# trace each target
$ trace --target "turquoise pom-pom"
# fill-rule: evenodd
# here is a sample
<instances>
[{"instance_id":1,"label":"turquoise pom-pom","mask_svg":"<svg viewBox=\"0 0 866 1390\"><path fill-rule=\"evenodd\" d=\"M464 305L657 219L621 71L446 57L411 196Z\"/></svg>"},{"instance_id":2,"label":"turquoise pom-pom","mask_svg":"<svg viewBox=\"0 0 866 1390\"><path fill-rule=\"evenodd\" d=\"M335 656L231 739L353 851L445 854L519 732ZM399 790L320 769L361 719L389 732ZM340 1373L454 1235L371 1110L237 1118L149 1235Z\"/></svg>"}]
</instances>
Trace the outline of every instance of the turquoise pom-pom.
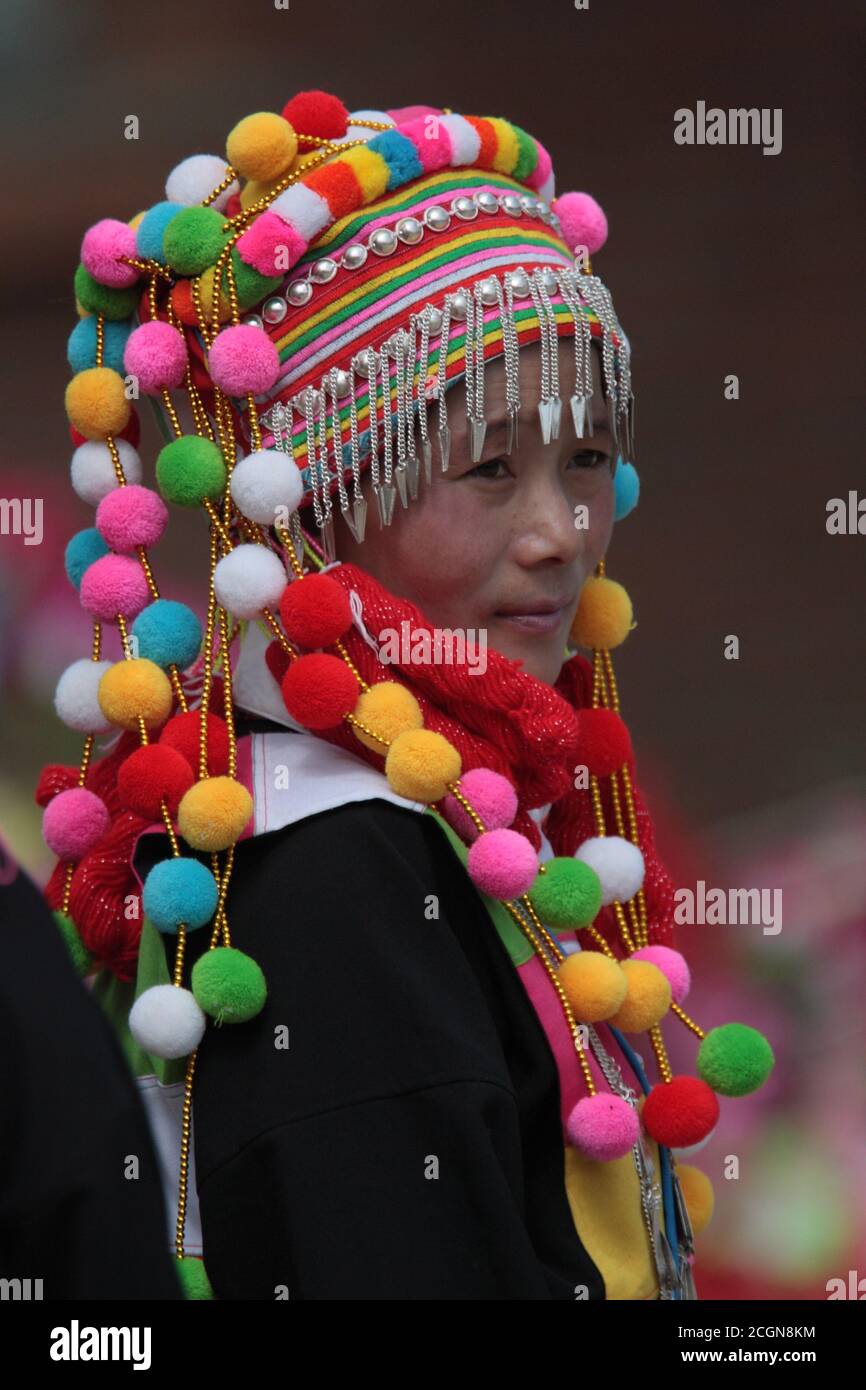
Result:
<instances>
[{"instance_id":1,"label":"turquoise pom-pom","mask_svg":"<svg viewBox=\"0 0 866 1390\"><path fill-rule=\"evenodd\" d=\"M713 1028L704 1038L697 1053L696 1068L699 1077L717 1093L732 1097L739 1097L754 1092L764 1084L773 1068L775 1060L771 1045L761 1032L747 1025L733 1022Z\"/></svg>"},{"instance_id":2,"label":"turquoise pom-pom","mask_svg":"<svg viewBox=\"0 0 866 1390\"><path fill-rule=\"evenodd\" d=\"M149 872L144 882L142 892L142 905L145 915L160 932L175 933L182 922L190 932L209 922L216 910L218 899L218 887L212 872L196 858L176 857L157 863Z\"/></svg>"},{"instance_id":3,"label":"turquoise pom-pom","mask_svg":"<svg viewBox=\"0 0 866 1390\"><path fill-rule=\"evenodd\" d=\"M392 190L422 175L424 171L413 142L407 137L395 130L379 131L367 144L367 148L379 154L389 167L387 190Z\"/></svg>"},{"instance_id":4,"label":"turquoise pom-pom","mask_svg":"<svg viewBox=\"0 0 866 1390\"><path fill-rule=\"evenodd\" d=\"M167 264L163 244L164 233L168 225L177 213L183 209L183 205L168 201L161 201L147 210L136 231L136 250L139 257L152 259L161 264Z\"/></svg>"},{"instance_id":5,"label":"turquoise pom-pom","mask_svg":"<svg viewBox=\"0 0 866 1390\"><path fill-rule=\"evenodd\" d=\"M615 505L614 520L619 521L629 514L637 505L640 491L639 476L633 464L624 461L620 455L617 464L614 481L615 495Z\"/></svg>"},{"instance_id":6,"label":"turquoise pom-pom","mask_svg":"<svg viewBox=\"0 0 866 1390\"><path fill-rule=\"evenodd\" d=\"M79 590L84 573L96 560L109 553L109 548L99 531L95 528L87 528L73 535L65 549L64 561L67 576L74 587Z\"/></svg>"},{"instance_id":7,"label":"turquoise pom-pom","mask_svg":"<svg viewBox=\"0 0 866 1390\"><path fill-rule=\"evenodd\" d=\"M132 632L138 642L138 655L164 668L174 664L183 671L198 658L203 638L201 623L191 608L175 600L157 599L140 613L132 626Z\"/></svg>"},{"instance_id":8,"label":"turquoise pom-pom","mask_svg":"<svg viewBox=\"0 0 866 1390\"><path fill-rule=\"evenodd\" d=\"M90 315L79 320L69 337L67 344L67 358L71 371L75 374L96 366L96 315ZM125 344L135 324L132 318L116 321L104 320L103 366L112 369L122 376L126 376L123 358Z\"/></svg>"}]
</instances>

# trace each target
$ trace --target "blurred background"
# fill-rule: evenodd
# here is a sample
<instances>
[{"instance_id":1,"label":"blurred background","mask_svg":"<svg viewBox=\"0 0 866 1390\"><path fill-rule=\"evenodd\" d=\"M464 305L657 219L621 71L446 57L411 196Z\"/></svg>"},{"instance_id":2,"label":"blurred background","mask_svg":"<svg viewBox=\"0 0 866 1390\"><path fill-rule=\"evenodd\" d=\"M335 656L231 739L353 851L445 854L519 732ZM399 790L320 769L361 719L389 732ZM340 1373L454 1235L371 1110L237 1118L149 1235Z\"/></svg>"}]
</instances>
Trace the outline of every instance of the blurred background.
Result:
<instances>
[{"instance_id":1,"label":"blurred background","mask_svg":"<svg viewBox=\"0 0 866 1390\"><path fill-rule=\"evenodd\" d=\"M639 625L614 662L661 848L678 886L782 889L783 930L769 935L760 924L682 926L679 937L697 980L687 1008L705 1029L735 1017L765 1030L778 1056L772 1081L753 1098L723 1101L718 1136L686 1159L707 1171L716 1189L716 1217L698 1242L697 1284L702 1298L825 1299L828 1278L866 1277L866 1096L862 994L866 983L866 780L863 603L866 535L827 535L827 501L865 488L861 450L863 294L856 290L863 224L863 13L852 4L595 0L579 11L570 0L411 3L217 0L118 5L6 0L1 10L4 126L9 135L10 196L2 226L5 432L0 459L0 497L43 499L42 544L0 535L0 824L12 848L41 885L52 868L32 793L44 763L78 764L82 742L55 718L51 696L62 669L90 650L90 625L63 573L62 547L92 517L69 486L70 437L63 407L67 338L77 320L72 285L83 231L104 215L126 219L164 197L165 175L190 152L220 152L235 121L313 87L335 92L351 109L422 103L511 118L547 144L557 171L557 189L591 191L609 215L610 241L595 260L633 345L641 503L616 529L606 571L630 589ZM678 146L673 139L675 110L706 106L782 108L782 152L772 157L755 146ZM197 606L205 529L174 513L168 538L152 557L162 592ZM675 1069L694 1070L694 1040L674 1021L665 1029ZM154 423L142 409L145 480L160 442ZM140 139L124 139L124 117L139 117ZM739 400L724 399L727 375L739 377ZM739 637L739 660L724 659L725 638Z\"/></svg>"}]
</instances>

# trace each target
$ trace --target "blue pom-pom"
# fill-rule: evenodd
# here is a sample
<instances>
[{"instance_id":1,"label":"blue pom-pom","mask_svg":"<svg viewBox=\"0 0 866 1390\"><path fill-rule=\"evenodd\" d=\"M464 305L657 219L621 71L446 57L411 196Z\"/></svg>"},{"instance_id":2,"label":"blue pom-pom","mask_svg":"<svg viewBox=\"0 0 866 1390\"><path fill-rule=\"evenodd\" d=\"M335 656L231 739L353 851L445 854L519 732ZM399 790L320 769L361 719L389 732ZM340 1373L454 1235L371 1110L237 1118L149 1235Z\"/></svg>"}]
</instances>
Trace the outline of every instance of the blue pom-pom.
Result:
<instances>
[{"instance_id":1,"label":"blue pom-pom","mask_svg":"<svg viewBox=\"0 0 866 1390\"><path fill-rule=\"evenodd\" d=\"M195 613L185 604L172 600L158 599L141 611L132 627L132 633L138 640L138 654L164 668L174 664L183 671L195 661L200 651L203 635L201 624Z\"/></svg>"},{"instance_id":2,"label":"blue pom-pom","mask_svg":"<svg viewBox=\"0 0 866 1390\"><path fill-rule=\"evenodd\" d=\"M99 531L95 528L86 528L73 536L66 546L64 560L67 576L74 587L79 590L83 574L96 560L109 553L109 548Z\"/></svg>"},{"instance_id":3,"label":"blue pom-pom","mask_svg":"<svg viewBox=\"0 0 866 1390\"><path fill-rule=\"evenodd\" d=\"M389 167L387 190L392 190L415 178L421 176L424 171L413 142L397 130L387 130L376 133L367 144L367 148L376 152L383 158Z\"/></svg>"},{"instance_id":4,"label":"blue pom-pom","mask_svg":"<svg viewBox=\"0 0 866 1390\"><path fill-rule=\"evenodd\" d=\"M213 917L218 901L218 887L212 872L196 858L176 857L159 862L149 871L142 887L142 905L145 915L161 933L175 933L182 922L190 932L204 925Z\"/></svg>"},{"instance_id":5,"label":"blue pom-pom","mask_svg":"<svg viewBox=\"0 0 866 1390\"><path fill-rule=\"evenodd\" d=\"M96 315L89 315L80 320L70 335L67 345L67 358L71 371L75 374L96 366ZM126 376L123 358L125 344L134 326L132 318L123 320L104 320L103 366L110 368L122 376Z\"/></svg>"},{"instance_id":6,"label":"blue pom-pom","mask_svg":"<svg viewBox=\"0 0 866 1390\"><path fill-rule=\"evenodd\" d=\"M163 200L148 209L136 231L136 250L139 257L152 259L161 264L166 263L163 245L164 232L169 223L182 208L181 204Z\"/></svg>"},{"instance_id":7,"label":"blue pom-pom","mask_svg":"<svg viewBox=\"0 0 866 1390\"><path fill-rule=\"evenodd\" d=\"M638 473L633 464L629 462L624 462L621 455L618 459L614 482L615 486L615 505L614 520L619 521L629 514L637 504L639 498L640 486Z\"/></svg>"}]
</instances>

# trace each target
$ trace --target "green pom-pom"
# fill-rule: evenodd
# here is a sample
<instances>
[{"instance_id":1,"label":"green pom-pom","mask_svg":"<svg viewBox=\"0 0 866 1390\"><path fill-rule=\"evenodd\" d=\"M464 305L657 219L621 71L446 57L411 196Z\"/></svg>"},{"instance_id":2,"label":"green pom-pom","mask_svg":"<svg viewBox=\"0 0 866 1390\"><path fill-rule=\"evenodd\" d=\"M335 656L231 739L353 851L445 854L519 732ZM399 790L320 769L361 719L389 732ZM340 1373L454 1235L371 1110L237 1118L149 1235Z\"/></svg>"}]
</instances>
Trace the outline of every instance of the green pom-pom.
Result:
<instances>
[{"instance_id":1,"label":"green pom-pom","mask_svg":"<svg viewBox=\"0 0 866 1390\"><path fill-rule=\"evenodd\" d=\"M257 963L243 952L231 947L220 947L207 951L196 961L191 973L191 986L194 997L202 1010L215 1019L218 1024L246 1021L261 1012L268 992L263 973Z\"/></svg>"},{"instance_id":2,"label":"green pom-pom","mask_svg":"<svg viewBox=\"0 0 866 1390\"><path fill-rule=\"evenodd\" d=\"M177 505L191 507L199 506L205 499L217 500L223 492L226 482L226 469L223 455L216 444L203 436L185 435L171 442L160 451L156 464L157 484L164 499Z\"/></svg>"},{"instance_id":3,"label":"green pom-pom","mask_svg":"<svg viewBox=\"0 0 866 1390\"><path fill-rule=\"evenodd\" d=\"M114 288L102 285L92 277L83 264L79 264L75 273L74 282L75 295L82 307L89 313L95 314L102 313L106 319L114 321L128 318L134 313L142 291L136 286L126 289Z\"/></svg>"},{"instance_id":4,"label":"green pom-pom","mask_svg":"<svg viewBox=\"0 0 866 1390\"><path fill-rule=\"evenodd\" d=\"M231 253L232 263L237 290L239 306L242 310L257 304L264 298L279 288L283 283L283 276L266 277L244 262L234 247ZM224 270L223 284L227 292L228 286L227 274Z\"/></svg>"},{"instance_id":5,"label":"green pom-pom","mask_svg":"<svg viewBox=\"0 0 866 1390\"><path fill-rule=\"evenodd\" d=\"M753 1092L763 1085L773 1068L775 1059L771 1046L762 1033L752 1027L735 1022L719 1026L711 1030L702 1041L697 1056L696 1067L699 1077L718 1093L732 1097L739 1097Z\"/></svg>"},{"instance_id":6,"label":"green pom-pom","mask_svg":"<svg viewBox=\"0 0 866 1390\"><path fill-rule=\"evenodd\" d=\"M75 925L71 918L65 913L58 909L53 912L54 919L63 937L69 952L73 965L80 977L86 976L92 968L95 958L82 941Z\"/></svg>"},{"instance_id":7,"label":"green pom-pom","mask_svg":"<svg viewBox=\"0 0 866 1390\"><path fill-rule=\"evenodd\" d=\"M169 266L183 276L197 276L215 263L225 245L225 236L223 230L227 222L226 218L212 207L195 206L183 209L172 218L165 230L163 240L164 255Z\"/></svg>"},{"instance_id":8,"label":"green pom-pom","mask_svg":"<svg viewBox=\"0 0 866 1390\"><path fill-rule=\"evenodd\" d=\"M530 898L537 912L544 922L555 929L564 930L587 926L594 920L601 906L602 889L598 875L590 866L575 858L557 857L546 862L543 873L539 873L530 891Z\"/></svg>"},{"instance_id":9,"label":"green pom-pom","mask_svg":"<svg viewBox=\"0 0 866 1390\"><path fill-rule=\"evenodd\" d=\"M185 1298L189 1300L209 1300L214 1299L214 1293L201 1258L185 1256L176 1262L176 1267Z\"/></svg>"}]
</instances>

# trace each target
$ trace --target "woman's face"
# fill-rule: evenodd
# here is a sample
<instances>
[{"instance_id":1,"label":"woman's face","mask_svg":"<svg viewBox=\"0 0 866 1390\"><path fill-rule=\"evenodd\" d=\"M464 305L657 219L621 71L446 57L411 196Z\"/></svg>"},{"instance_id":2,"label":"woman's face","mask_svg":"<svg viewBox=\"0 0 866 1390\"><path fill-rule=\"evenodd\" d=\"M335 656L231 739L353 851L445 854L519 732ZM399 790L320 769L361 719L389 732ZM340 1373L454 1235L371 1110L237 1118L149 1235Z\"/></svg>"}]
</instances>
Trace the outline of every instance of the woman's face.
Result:
<instances>
[{"instance_id":1,"label":"woman's face","mask_svg":"<svg viewBox=\"0 0 866 1390\"><path fill-rule=\"evenodd\" d=\"M488 424L480 462L472 463L467 430L464 383L458 383L445 395L451 438L449 471L442 473L438 445L438 403L427 408L432 445L432 484L427 486L421 465L418 496L404 511L397 496L392 524L381 529L367 471L363 491L369 505L365 538L359 546L335 509L336 555L368 571L395 595L411 600L434 627L464 631L468 638L522 662L527 672L552 685L566 656L565 646L582 586L606 551L612 531L614 504L612 444L601 387L601 363L594 343L594 436L576 440L569 403L575 375L573 338L559 339L561 415L560 438L544 445L536 403L540 397L541 350L538 342L520 348L519 444L506 456L505 370L501 356L485 366L485 414ZM416 425L416 448L420 458L420 436Z\"/></svg>"}]
</instances>

